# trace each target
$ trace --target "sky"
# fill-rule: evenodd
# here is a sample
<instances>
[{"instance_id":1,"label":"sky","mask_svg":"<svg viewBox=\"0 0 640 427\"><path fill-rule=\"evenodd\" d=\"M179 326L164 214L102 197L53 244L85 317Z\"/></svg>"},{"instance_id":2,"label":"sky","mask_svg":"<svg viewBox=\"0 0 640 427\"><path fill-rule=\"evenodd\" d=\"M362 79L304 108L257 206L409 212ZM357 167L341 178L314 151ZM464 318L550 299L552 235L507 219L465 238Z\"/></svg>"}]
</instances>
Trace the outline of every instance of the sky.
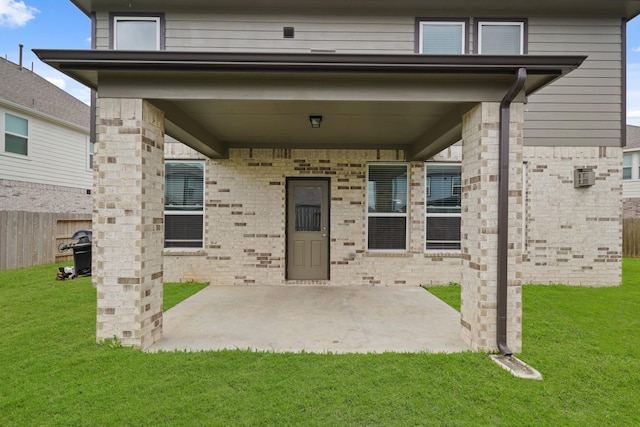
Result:
<instances>
[{"instance_id":1,"label":"sky","mask_svg":"<svg viewBox=\"0 0 640 427\"><path fill-rule=\"evenodd\" d=\"M90 19L82 13L68 0L0 0L0 55L16 64L19 60L19 44L24 44L23 65L58 86L87 104L91 95L89 89L60 73L38 60L31 50L35 48L66 49L90 49L91 45ZM640 126L640 16L631 21L627 27L627 123Z\"/></svg>"}]
</instances>

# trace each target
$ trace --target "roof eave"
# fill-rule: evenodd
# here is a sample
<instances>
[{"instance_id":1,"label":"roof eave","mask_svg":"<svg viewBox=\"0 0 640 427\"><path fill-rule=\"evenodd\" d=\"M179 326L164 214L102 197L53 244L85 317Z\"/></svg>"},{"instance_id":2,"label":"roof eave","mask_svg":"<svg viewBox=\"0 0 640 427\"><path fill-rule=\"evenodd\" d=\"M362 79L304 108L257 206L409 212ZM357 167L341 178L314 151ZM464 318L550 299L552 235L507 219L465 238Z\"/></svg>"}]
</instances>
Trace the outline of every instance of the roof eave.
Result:
<instances>
[{"instance_id":1,"label":"roof eave","mask_svg":"<svg viewBox=\"0 0 640 427\"><path fill-rule=\"evenodd\" d=\"M149 51L77 50L51 50L35 49L34 52L42 61L88 86L97 89L98 84L97 73L101 71L122 72L142 71L148 72L234 72L287 73L293 72L312 73L361 73L382 75L407 74L505 75L512 74L519 68L526 68L529 74L548 76L544 80L551 81L578 67L587 56L558 56L536 55L499 56L487 55L418 55L414 54L398 55L351 54L247 53Z\"/></svg>"}]
</instances>

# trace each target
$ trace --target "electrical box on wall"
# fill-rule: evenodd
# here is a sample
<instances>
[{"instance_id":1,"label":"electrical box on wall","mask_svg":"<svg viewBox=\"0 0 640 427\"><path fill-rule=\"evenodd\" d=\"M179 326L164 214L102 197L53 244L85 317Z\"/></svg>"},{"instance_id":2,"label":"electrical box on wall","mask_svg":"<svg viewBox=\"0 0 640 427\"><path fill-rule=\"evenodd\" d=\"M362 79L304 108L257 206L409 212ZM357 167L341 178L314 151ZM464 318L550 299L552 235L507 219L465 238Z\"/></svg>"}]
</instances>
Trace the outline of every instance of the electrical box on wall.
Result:
<instances>
[{"instance_id":1,"label":"electrical box on wall","mask_svg":"<svg viewBox=\"0 0 640 427\"><path fill-rule=\"evenodd\" d=\"M574 188L579 188L593 186L595 183L595 171L590 168L576 168L574 171Z\"/></svg>"}]
</instances>

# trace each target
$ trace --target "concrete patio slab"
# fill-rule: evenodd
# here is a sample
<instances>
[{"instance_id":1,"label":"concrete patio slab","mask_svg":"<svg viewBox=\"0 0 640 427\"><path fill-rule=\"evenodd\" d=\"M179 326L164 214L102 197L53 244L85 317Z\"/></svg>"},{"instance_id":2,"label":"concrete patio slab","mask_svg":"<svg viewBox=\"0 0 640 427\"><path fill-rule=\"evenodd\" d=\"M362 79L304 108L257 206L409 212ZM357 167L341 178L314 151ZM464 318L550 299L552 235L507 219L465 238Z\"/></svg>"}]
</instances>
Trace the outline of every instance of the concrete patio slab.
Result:
<instances>
[{"instance_id":1,"label":"concrete patio slab","mask_svg":"<svg viewBox=\"0 0 640 427\"><path fill-rule=\"evenodd\" d=\"M350 353L413 352L451 353L471 350L460 338L460 317L459 313L422 288L287 286L210 286L164 313L164 338L146 350L151 352L179 350L193 351L231 349L282 352Z\"/></svg>"}]
</instances>

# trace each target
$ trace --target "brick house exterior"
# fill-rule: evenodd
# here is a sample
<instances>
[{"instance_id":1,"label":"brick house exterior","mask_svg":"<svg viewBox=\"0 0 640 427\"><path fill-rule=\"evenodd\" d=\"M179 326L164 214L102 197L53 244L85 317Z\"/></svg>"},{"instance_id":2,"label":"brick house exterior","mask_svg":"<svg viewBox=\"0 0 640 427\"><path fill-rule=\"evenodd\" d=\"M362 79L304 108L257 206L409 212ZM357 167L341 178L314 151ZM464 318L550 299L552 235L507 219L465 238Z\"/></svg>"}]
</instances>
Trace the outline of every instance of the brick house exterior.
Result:
<instances>
[{"instance_id":1,"label":"brick house exterior","mask_svg":"<svg viewBox=\"0 0 640 427\"><path fill-rule=\"evenodd\" d=\"M116 336L128 345L145 348L162 336L162 281L202 281L227 285L414 286L458 282L462 284L461 335L474 350L522 349L522 283L562 283L590 286L616 286L621 280L621 172L624 125L624 41L626 21L640 12L640 1L618 1L604 8L599 1L544 1L532 6L497 0L472 8L462 1L420 3L406 0L383 6L364 1L318 5L309 1L273 1L273 8L255 11L251 0L206 2L186 1L179 7L162 12L152 1L136 1L129 11L111 10L107 1L75 0L75 4L93 19L93 51L35 51L44 61L97 90L97 136L94 211L94 283L98 290L97 340ZM143 38L127 38L131 24L145 34ZM181 142L165 141L165 134Z\"/></svg>"}]
</instances>

